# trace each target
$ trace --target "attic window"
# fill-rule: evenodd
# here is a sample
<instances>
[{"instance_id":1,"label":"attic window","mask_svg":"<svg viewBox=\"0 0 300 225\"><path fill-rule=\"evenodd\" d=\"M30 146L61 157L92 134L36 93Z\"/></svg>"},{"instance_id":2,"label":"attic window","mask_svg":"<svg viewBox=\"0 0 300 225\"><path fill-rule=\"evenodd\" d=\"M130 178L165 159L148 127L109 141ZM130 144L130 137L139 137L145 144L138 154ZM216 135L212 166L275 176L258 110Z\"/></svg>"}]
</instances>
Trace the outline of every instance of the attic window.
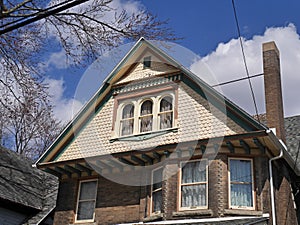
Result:
<instances>
[{"instance_id":1,"label":"attic window","mask_svg":"<svg viewBox=\"0 0 300 225\"><path fill-rule=\"evenodd\" d=\"M151 56L146 56L148 57L144 57L143 63L143 67L144 69L152 67L151 66Z\"/></svg>"}]
</instances>

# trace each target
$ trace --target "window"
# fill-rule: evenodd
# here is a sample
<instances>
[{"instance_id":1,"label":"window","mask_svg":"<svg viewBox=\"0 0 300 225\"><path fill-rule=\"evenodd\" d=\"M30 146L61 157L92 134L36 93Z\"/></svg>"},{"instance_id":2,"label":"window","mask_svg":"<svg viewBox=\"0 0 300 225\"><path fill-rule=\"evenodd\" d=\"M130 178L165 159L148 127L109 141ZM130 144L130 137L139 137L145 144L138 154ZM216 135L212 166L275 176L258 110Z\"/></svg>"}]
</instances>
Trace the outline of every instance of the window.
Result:
<instances>
[{"instance_id":1,"label":"window","mask_svg":"<svg viewBox=\"0 0 300 225\"><path fill-rule=\"evenodd\" d=\"M137 97L133 97L130 99L117 100L117 104L116 115L112 116L115 118L115 124L113 129L115 137L123 137L154 132L169 129L174 127L174 104L175 94L171 92L167 92L159 95L157 92L155 97L154 94L150 95Z\"/></svg>"},{"instance_id":2,"label":"window","mask_svg":"<svg viewBox=\"0 0 300 225\"><path fill-rule=\"evenodd\" d=\"M162 99L160 103L160 108L159 117L160 129L162 129L171 128L173 123L173 107L172 98L169 96L167 96Z\"/></svg>"},{"instance_id":3,"label":"window","mask_svg":"<svg viewBox=\"0 0 300 225\"><path fill-rule=\"evenodd\" d=\"M121 126L121 132L122 136L125 135L129 135L133 133L134 119L134 106L131 104L127 104L123 109L122 113Z\"/></svg>"},{"instance_id":4,"label":"window","mask_svg":"<svg viewBox=\"0 0 300 225\"><path fill-rule=\"evenodd\" d=\"M151 56L146 56L148 57L144 57L143 66L144 69L152 67L151 66Z\"/></svg>"},{"instance_id":5,"label":"window","mask_svg":"<svg viewBox=\"0 0 300 225\"><path fill-rule=\"evenodd\" d=\"M93 221L94 219L94 212L96 200L97 188L97 180L89 180L87 181L81 181L80 183L78 197L77 206L76 217L76 221Z\"/></svg>"},{"instance_id":6,"label":"window","mask_svg":"<svg viewBox=\"0 0 300 225\"><path fill-rule=\"evenodd\" d=\"M229 165L230 169L229 180L230 178L230 206L233 208L252 208L253 206L253 185L252 164L252 160L250 159L230 159Z\"/></svg>"},{"instance_id":7,"label":"window","mask_svg":"<svg viewBox=\"0 0 300 225\"><path fill-rule=\"evenodd\" d=\"M152 208L152 213L157 213L161 212L162 204L162 183L163 177L162 175L163 169L161 168L157 169L152 171Z\"/></svg>"},{"instance_id":8,"label":"window","mask_svg":"<svg viewBox=\"0 0 300 225\"><path fill-rule=\"evenodd\" d=\"M181 192L180 201L180 206L182 209L205 208L207 207L207 160L202 160L200 161L190 161L182 164L181 175L181 181L180 194Z\"/></svg>"},{"instance_id":9,"label":"window","mask_svg":"<svg viewBox=\"0 0 300 225\"><path fill-rule=\"evenodd\" d=\"M152 131L153 116L152 111L153 113L153 104L151 100L145 100L141 106L140 119L140 130L141 134L143 132Z\"/></svg>"}]
</instances>

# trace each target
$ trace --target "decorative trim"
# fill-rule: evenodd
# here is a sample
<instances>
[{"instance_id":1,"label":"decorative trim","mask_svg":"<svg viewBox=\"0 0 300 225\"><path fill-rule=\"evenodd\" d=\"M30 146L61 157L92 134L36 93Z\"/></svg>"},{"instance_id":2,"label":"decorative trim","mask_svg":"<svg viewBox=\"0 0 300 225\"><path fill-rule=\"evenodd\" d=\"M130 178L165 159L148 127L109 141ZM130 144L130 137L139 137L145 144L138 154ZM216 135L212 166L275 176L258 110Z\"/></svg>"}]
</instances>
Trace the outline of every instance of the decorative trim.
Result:
<instances>
[{"instance_id":1,"label":"decorative trim","mask_svg":"<svg viewBox=\"0 0 300 225\"><path fill-rule=\"evenodd\" d=\"M182 76L182 75L180 72L179 74L169 75L167 75L163 77L151 77L147 79L140 81L134 81L128 84L114 88L113 93L115 95L128 92L151 87L164 84L171 82L180 81Z\"/></svg>"}]
</instances>

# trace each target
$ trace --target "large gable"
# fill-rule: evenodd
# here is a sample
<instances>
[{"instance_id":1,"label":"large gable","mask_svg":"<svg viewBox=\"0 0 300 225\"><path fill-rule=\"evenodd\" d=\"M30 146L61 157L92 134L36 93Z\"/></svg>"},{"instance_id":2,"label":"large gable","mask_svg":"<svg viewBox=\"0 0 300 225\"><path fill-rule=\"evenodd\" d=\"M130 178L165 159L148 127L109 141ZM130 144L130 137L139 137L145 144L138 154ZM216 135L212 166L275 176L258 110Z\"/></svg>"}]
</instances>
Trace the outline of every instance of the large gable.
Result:
<instances>
[{"instance_id":1,"label":"large gable","mask_svg":"<svg viewBox=\"0 0 300 225\"><path fill-rule=\"evenodd\" d=\"M262 130L266 129L247 114L208 85L198 77L182 66L162 51L146 40L141 39L129 52L109 75L99 90L72 122L68 126L43 156L38 160L37 164L43 164L108 154L155 148L159 146L169 145L198 140L233 135ZM156 106L166 94L172 98L174 109L171 129L160 130L158 124L154 132L139 133L139 128L135 128L138 132L124 137L119 133L121 120L120 107L131 100L140 108L144 97L150 99L158 111L160 106ZM142 120L138 116L136 120ZM157 116L157 121L161 117Z\"/></svg>"}]
</instances>

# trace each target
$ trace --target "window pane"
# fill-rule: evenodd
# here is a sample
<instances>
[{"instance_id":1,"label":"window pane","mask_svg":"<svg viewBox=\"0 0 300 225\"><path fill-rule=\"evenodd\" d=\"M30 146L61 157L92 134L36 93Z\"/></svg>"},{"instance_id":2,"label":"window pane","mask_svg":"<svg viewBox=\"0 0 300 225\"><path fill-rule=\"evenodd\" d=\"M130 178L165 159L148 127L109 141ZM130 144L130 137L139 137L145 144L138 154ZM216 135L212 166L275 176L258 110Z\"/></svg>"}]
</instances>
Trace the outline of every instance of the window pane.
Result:
<instances>
[{"instance_id":1,"label":"window pane","mask_svg":"<svg viewBox=\"0 0 300 225\"><path fill-rule=\"evenodd\" d=\"M234 206L252 207L253 206L252 197L252 185L250 184L231 184L231 205Z\"/></svg>"},{"instance_id":2,"label":"window pane","mask_svg":"<svg viewBox=\"0 0 300 225\"><path fill-rule=\"evenodd\" d=\"M82 220L93 219L94 208L95 202L93 201L90 201L86 202L81 202L78 204L77 219L78 220Z\"/></svg>"},{"instance_id":3,"label":"window pane","mask_svg":"<svg viewBox=\"0 0 300 225\"><path fill-rule=\"evenodd\" d=\"M152 116L145 116L147 117L142 117L141 119L141 123L140 132L143 132L152 131Z\"/></svg>"},{"instance_id":4,"label":"window pane","mask_svg":"<svg viewBox=\"0 0 300 225\"><path fill-rule=\"evenodd\" d=\"M206 206L206 184L202 184L200 185L194 185L182 186L181 189L181 206L184 207L189 207Z\"/></svg>"},{"instance_id":5,"label":"window pane","mask_svg":"<svg viewBox=\"0 0 300 225\"><path fill-rule=\"evenodd\" d=\"M133 134L134 119L129 119L121 121L121 135L128 135Z\"/></svg>"},{"instance_id":6,"label":"window pane","mask_svg":"<svg viewBox=\"0 0 300 225\"><path fill-rule=\"evenodd\" d=\"M158 169L154 171L153 172L153 191L158 189L162 187L162 171L163 171L161 167L160 169Z\"/></svg>"},{"instance_id":7,"label":"window pane","mask_svg":"<svg viewBox=\"0 0 300 225\"><path fill-rule=\"evenodd\" d=\"M171 112L166 113L160 114L160 129L162 129L171 128L173 123L173 113Z\"/></svg>"},{"instance_id":8,"label":"window pane","mask_svg":"<svg viewBox=\"0 0 300 225\"><path fill-rule=\"evenodd\" d=\"M144 102L141 107L141 115L145 115L152 114L152 105L153 105L152 101L148 100Z\"/></svg>"},{"instance_id":9,"label":"window pane","mask_svg":"<svg viewBox=\"0 0 300 225\"><path fill-rule=\"evenodd\" d=\"M79 200L95 199L96 192L97 188L96 185L97 187L97 183L96 181L92 181L90 182L82 182L81 184L80 191L80 195Z\"/></svg>"},{"instance_id":10,"label":"window pane","mask_svg":"<svg viewBox=\"0 0 300 225\"><path fill-rule=\"evenodd\" d=\"M152 196L153 200L152 202L153 206L153 212L156 212L161 211L162 203L162 191L156 191L158 192L154 192Z\"/></svg>"},{"instance_id":11,"label":"window pane","mask_svg":"<svg viewBox=\"0 0 300 225\"><path fill-rule=\"evenodd\" d=\"M172 98L168 96L166 97L165 97L161 100L160 107L160 112L169 111L173 109L172 106Z\"/></svg>"},{"instance_id":12,"label":"window pane","mask_svg":"<svg viewBox=\"0 0 300 225\"><path fill-rule=\"evenodd\" d=\"M206 181L206 163L202 161L200 164L200 161L195 161L197 162L189 162L185 164L182 170L182 182L183 184L187 183L204 182Z\"/></svg>"},{"instance_id":13,"label":"window pane","mask_svg":"<svg viewBox=\"0 0 300 225\"><path fill-rule=\"evenodd\" d=\"M129 104L125 106L123 110L122 117L123 119L130 118L134 117L134 106L131 104Z\"/></svg>"},{"instance_id":14,"label":"window pane","mask_svg":"<svg viewBox=\"0 0 300 225\"><path fill-rule=\"evenodd\" d=\"M252 174L251 165L251 161L247 160L230 160L230 175L231 181L240 182L252 182Z\"/></svg>"}]
</instances>

